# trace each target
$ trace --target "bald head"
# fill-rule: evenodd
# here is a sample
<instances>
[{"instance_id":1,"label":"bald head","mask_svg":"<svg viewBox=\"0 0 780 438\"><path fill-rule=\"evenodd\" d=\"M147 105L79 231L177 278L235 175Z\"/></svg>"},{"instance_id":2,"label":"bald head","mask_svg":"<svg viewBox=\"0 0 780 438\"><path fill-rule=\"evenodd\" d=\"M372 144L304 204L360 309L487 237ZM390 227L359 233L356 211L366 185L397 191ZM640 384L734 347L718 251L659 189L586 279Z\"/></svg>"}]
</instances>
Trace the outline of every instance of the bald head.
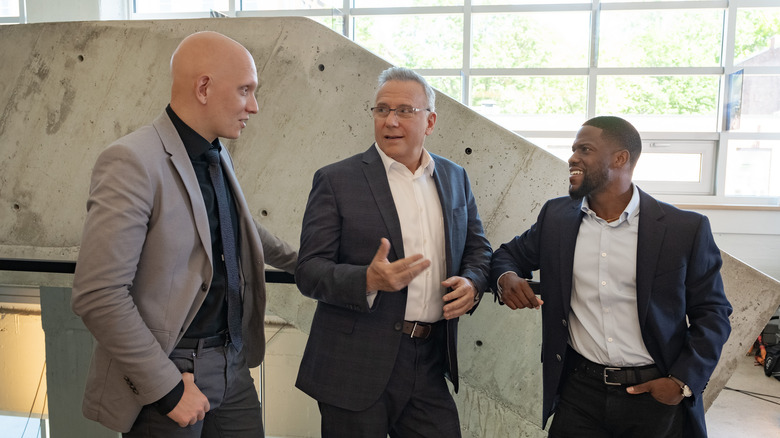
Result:
<instances>
[{"instance_id":1,"label":"bald head","mask_svg":"<svg viewBox=\"0 0 780 438\"><path fill-rule=\"evenodd\" d=\"M257 103L254 97L254 92L257 86L257 73L253 58L246 48L234 40L216 32L206 31L193 34L185 38L176 49L171 59L172 88L171 93L171 107L180 118L208 141L213 141L217 137L238 138L250 114L257 113Z\"/></svg>"}]
</instances>

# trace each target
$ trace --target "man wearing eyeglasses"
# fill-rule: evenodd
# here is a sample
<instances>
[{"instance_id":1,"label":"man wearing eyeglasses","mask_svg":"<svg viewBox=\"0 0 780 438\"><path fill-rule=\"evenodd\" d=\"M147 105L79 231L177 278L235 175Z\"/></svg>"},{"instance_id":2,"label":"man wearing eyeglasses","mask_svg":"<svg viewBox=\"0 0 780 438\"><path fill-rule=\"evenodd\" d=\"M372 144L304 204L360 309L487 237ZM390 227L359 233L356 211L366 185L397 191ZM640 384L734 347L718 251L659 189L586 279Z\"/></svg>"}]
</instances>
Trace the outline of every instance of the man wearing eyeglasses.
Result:
<instances>
[{"instance_id":1,"label":"man wearing eyeglasses","mask_svg":"<svg viewBox=\"0 0 780 438\"><path fill-rule=\"evenodd\" d=\"M445 380L445 374L458 390L456 346L458 316L473 312L486 287L491 249L484 233L465 169L427 151L423 140L432 133L437 118L434 91L421 76L410 70L394 67L381 73L373 113L376 143L365 152L316 171L303 222L296 281L303 295L319 300L296 386L318 401L322 418L322 437L460 437L460 427L456 407Z\"/></svg>"}]
</instances>

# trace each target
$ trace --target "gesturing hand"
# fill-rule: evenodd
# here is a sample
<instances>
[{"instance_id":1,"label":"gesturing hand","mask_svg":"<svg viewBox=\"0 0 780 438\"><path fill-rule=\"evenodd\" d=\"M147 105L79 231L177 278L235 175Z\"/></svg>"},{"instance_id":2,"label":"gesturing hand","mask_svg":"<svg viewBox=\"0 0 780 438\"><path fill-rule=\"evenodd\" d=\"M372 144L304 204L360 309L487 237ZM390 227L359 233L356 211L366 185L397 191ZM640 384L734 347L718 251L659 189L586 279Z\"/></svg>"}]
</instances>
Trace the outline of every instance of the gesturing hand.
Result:
<instances>
[{"instance_id":1,"label":"gesturing hand","mask_svg":"<svg viewBox=\"0 0 780 438\"><path fill-rule=\"evenodd\" d=\"M418 275L430 266L431 262L419 254L413 255L390 263L387 258L390 248L390 243L386 238L382 238L380 245L367 270L366 277L367 283L367 292L380 290L387 291L397 291L405 287Z\"/></svg>"},{"instance_id":2,"label":"gesturing hand","mask_svg":"<svg viewBox=\"0 0 780 438\"><path fill-rule=\"evenodd\" d=\"M181 427L186 427L204 419L205 413L209 411L210 407L207 397L201 392L195 383L193 374L184 372L181 377L184 383L184 392L180 401L167 416L177 423Z\"/></svg>"}]
</instances>

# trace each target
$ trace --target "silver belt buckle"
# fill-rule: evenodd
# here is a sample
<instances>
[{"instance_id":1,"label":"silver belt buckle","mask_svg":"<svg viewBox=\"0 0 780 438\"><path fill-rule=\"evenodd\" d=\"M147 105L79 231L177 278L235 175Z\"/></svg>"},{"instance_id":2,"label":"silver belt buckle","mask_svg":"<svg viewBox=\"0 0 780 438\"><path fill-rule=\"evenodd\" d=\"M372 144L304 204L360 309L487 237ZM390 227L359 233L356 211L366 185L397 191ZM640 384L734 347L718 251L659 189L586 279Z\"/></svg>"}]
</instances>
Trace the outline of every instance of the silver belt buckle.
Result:
<instances>
[{"instance_id":1,"label":"silver belt buckle","mask_svg":"<svg viewBox=\"0 0 780 438\"><path fill-rule=\"evenodd\" d=\"M620 383L612 382L608 381L607 371L620 371L620 368L614 367L605 367L603 371L603 380L604 384L609 385L618 386L622 384Z\"/></svg>"}]
</instances>

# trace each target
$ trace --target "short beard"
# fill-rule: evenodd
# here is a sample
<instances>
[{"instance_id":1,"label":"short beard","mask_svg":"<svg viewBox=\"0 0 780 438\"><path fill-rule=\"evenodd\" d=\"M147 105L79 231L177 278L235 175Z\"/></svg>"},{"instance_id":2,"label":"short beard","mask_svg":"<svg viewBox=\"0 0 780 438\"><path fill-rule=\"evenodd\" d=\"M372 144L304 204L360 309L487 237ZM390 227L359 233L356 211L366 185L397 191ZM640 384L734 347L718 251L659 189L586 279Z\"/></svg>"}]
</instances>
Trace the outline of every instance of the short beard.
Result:
<instances>
[{"instance_id":1,"label":"short beard","mask_svg":"<svg viewBox=\"0 0 780 438\"><path fill-rule=\"evenodd\" d=\"M570 184L569 191L569 195L572 200L580 200L587 196L597 189L606 185L608 178L608 174L606 169L599 169L598 172L584 174L584 177L581 185L575 191Z\"/></svg>"}]
</instances>

